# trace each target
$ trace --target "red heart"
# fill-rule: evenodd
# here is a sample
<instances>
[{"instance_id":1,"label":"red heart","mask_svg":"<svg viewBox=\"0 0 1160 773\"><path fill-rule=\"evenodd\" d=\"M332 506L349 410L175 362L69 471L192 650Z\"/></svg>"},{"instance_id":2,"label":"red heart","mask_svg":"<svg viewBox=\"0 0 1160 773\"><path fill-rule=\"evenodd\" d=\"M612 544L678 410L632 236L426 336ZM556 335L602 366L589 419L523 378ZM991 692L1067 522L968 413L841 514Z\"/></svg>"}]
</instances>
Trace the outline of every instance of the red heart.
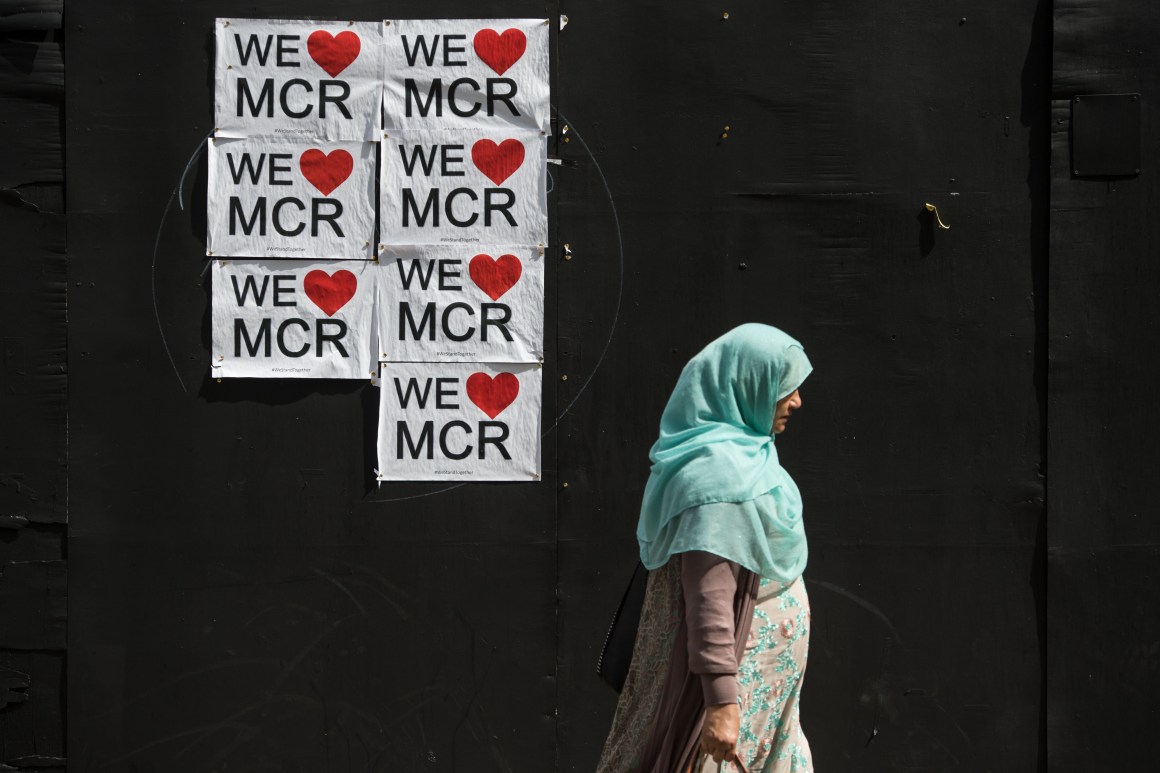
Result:
<instances>
[{"instance_id":1,"label":"red heart","mask_svg":"<svg viewBox=\"0 0 1160 773\"><path fill-rule=\"evenodd\" d=\"M304 152L300 158L300 170L305 178L324 195L328 195L345 181L352 172L354 163L351 154L345 150L341 149L334 150L328 155L317 149L311 149Z\"/></svg>"},{"instance_id":2,"label":"red heart","mask_svg":"<svg viewBox=\"0 0 1160 773\"><path fill-rule=\"evenodd\" d=\"M305 276L303 286L305 293L310 300L329 316L333 316L338 311L353 297L357 288L357 278L352 272L345 270L340 270L331 275L322 270L312 270Z\"/></svg>"},{"instance_id":3,"label":"red heart","mask_svg":"<svg viewBox=\"0 0 1160 773\"><path fill-rule=\"evenodd\" d=\"M501 75L521 58L526 48L526 36L521 30L514 28L506 30L501 34L491 29L483 29L476 33L473 41L475 50L480 59L493 69L497 74Z\"/></svg>"},{"instance_id":4,"label":"red heart","mask_svg":"<svg viewBox=\"0 0 1160 773\"><path fill-rule=\"evenodd\" d=\"M520 141L513 139L508 139L499 144L487 139L476 141L472 148L472 158L474 165L498 186L521 167L525 155L525 149Z\"/></svg>"},{"instance_id":5,"label":"red heart","mask_svg":"<svg viewBox=\"0 0 1160 773\"><path fill-rule=\"evenodd\" d=\"M361 47L361 42L357 34L351 31L344 31L335 36L325 30L317 30L309 36L307 42L308 51L312 59L333 78L345 69L358 57Z\"/></svg>"},{"instance_id":6,"label":"red heart","mask_svg":"<svg viewBox=\"0 0 1160 773\"><path fill-rule=\"evenodd\" d=\"M505 254L496 259L486 254L478 254L472 258L469 264L469 272L472 280L495 302L510 289L520 279L522 272L522 265L520 261L515 255Z\"/></svg>"},{"instance_id":7,"label":"red heart","mask_svg":"<svg viewBox=\"0 0 1160 773\"><path fill-rule=\"evenodd\" d=\"M516 398L519 392L519 380L513 373L505 372L497 374L494 378L482 372L475 372L467 379L466 386L469 399L486 414L493 419L506 409Z\"/></svg>"}]
</instances>

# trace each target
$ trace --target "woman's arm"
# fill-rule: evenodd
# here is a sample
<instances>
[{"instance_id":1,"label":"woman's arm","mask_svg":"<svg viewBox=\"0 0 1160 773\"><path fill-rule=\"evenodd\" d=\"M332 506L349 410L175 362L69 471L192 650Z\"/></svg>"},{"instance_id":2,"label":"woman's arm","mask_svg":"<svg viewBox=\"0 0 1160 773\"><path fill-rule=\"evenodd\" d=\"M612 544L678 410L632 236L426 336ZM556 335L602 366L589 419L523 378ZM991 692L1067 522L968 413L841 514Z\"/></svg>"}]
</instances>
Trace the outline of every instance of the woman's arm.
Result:
<instances>
[{"instance_id":1,"label":"woman's arm","mask_svg":"<svg viewBox=\"0 0 1160 773\"><path fill-rule=\"evenodd\" d=\"M734 601L740 569L738 565L714 554L701 551L682 553L682 589L685 603L690 673L700 675L706 707L706 716L702 731L701 748L717 761L731 759L736 745L739 727L736 650L734 616Z\"/></svg>"},{"instance_id":2,"label":"woman's arm","mask_svg":"<svg viewBox=\"0 0 1160 773\"><path fill-rule=\"evenodd\" d=\"M682 554L682 589L685 603L690 673L700 674L706 705L736 702L737 695L736 673L737 669L734 627L734 600L736 596L739 566L719 556L704 551L695 551Z\"/></svg>"}]
</instances>

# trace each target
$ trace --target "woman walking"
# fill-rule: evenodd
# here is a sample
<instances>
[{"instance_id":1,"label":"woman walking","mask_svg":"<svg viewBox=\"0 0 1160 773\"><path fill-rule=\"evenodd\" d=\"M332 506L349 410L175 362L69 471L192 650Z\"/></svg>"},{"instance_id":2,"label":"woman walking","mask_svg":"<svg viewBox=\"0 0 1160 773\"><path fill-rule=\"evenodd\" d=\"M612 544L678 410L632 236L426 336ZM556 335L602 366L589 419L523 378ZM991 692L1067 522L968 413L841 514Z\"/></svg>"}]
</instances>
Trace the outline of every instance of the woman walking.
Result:
<instances>
[{"instance_id":1,"label":"woman walking","mask_svg":"<svg viewBox=\"0 0 1160 773\"><path fill-rule=\"evenodd\" d=\"M801 345L776 327L747 323L716 339L687 363L662 415L660 434L650 453L652 470L645 490L637 532L642 562L651 570L630 669L597 770L601 773L695 773L711 770L783 773L813 771L810 749L800 726L798 703L805 669L810 622L808 601L801 575L808 557L798 488L779 462L773 437L785 430L791 414L802 405L799 387L813 369Z\"/></svg>"}]
</instances>

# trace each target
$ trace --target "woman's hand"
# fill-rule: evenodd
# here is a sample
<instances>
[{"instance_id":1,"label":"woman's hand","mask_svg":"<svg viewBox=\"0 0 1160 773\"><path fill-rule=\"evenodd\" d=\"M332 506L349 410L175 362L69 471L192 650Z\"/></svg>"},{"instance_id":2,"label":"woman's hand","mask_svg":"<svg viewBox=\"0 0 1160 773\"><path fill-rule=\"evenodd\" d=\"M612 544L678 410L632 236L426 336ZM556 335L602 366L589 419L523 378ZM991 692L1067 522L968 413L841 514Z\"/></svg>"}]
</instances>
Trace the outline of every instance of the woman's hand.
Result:
<instances>
[{"instance_id":1,"label":"woman's hand","mask_svg":"<svg viewBox=\"0 0 1160 773\"><path fill-rule=\"evenodd\" d=\"M701 750L712 757L714 761L719 762L733 759L739 732L739 709L736 703L709 705L706 709L700 744Z\"/></svg>"}]
</instances>

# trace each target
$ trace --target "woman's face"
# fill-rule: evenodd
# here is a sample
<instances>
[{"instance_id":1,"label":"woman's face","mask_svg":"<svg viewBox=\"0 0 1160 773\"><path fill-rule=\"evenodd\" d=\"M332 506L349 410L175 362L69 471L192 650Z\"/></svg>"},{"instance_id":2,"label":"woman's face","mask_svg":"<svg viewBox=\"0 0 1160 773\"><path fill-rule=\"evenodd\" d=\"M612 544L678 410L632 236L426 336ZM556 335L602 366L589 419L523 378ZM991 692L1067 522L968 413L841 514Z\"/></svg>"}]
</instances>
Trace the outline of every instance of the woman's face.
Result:
<instances>
[{"instance_id":1,"label":"woman's face","mask_svg":"<svg viewBox=\"0 0 1160 773\"><path fill-rule=\"evenodd\" d=\"M779 434L785 430L790 414L802 406L802 401L799 389L794 391L776 403L771 434Z\"/></svg>"}]
</instances>

